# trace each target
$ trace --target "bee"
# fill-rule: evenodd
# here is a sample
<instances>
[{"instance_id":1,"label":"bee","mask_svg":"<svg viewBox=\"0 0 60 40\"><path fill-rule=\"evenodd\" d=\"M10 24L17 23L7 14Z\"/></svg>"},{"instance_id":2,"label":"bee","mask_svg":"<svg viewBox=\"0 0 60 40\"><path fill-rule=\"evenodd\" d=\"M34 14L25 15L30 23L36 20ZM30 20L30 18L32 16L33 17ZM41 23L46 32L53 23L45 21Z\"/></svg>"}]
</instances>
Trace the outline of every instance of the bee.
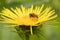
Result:
<instances>
[{"instance_id":1,"label":"bee","mask_svg":"<svg viewBox=\"0 0 60 40\"><path fill-rule=\"evenodd\" d=\"M39 17L35 14L34 13L30 13L29 15L30 17L34 17L35 18L36 17L37 18Z\"/></svg>"}]
</instances>

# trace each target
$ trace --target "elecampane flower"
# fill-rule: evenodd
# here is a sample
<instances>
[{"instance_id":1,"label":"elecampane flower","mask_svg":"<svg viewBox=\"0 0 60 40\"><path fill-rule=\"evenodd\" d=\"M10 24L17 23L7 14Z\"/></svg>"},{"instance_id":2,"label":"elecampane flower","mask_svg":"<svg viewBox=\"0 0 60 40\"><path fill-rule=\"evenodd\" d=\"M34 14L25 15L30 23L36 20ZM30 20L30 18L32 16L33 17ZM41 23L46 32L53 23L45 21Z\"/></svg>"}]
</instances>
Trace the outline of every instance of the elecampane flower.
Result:
<instances>
[{"instance_id":1,"label":"elecampane flower","mask_svg":"<svg viewBox=\"0 0 60 40\"><path fill-rule=\"evenodd\" d=\"M54 15L55 14L55 11L54 10L53 11L51 7L48 7L47 8L43 10L44 4L40 7L40 6L37 6L35 7L32 5L30 8L27 8L22 5L21 8L16 7L15 9L11 8L11 10L7 9L7 8L4 8L4 10L2 10L1 14L3 19L3 18L5 23L12 23L17 25L27 25L28 26L29 25L30 26L30 30L32 35L32 26L35 26L39 24L42 24L44 22L48 21L47 21L57 17L57 15ZM43 10L43 11L42 10Z\"/></svg>"}]
</instances>

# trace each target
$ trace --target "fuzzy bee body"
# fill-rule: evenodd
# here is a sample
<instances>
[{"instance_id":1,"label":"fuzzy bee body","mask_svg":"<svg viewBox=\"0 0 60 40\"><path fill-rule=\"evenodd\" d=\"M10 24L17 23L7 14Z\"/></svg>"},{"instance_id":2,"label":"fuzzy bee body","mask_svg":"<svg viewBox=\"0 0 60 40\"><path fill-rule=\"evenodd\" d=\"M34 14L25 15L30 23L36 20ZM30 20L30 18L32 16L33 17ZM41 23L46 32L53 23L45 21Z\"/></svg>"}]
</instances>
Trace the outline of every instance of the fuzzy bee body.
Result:
<instances>
[{"instance_id":1,"label":"fuzzy bee body","mask_svg":"<svg viewBox=\"0 0 60 40\"><path fill-rule=\"evenodd\" d=\"M28 15L31 17L35 17L38 18L38 16L36 14L32 13Z\"/></svg>"}]
</instances>

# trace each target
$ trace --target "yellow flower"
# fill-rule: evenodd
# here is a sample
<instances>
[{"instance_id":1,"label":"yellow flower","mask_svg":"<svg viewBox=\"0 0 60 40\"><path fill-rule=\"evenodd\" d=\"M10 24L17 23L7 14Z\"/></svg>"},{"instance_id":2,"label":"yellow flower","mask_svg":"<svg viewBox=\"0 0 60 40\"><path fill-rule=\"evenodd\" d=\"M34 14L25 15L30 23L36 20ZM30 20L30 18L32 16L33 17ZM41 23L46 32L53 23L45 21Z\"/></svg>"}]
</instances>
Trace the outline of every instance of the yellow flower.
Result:
<instances>
[{"instance_id":1,"label":"yellow flower","mask_svg":"<svg viewBox=\"0 0 60 40\"><path fill-rule=\"evenodd\" d=\"M4 22L6 22L6 23L12 23L17 25L27 25L28 26L28 25L30 26L30 32L31 32L31 34L34 34L32 33L32 26L37 26L38 24L42 24L44 22L52 19L57 17L57 15L54 15L55 14L55 11L54 10L53 11L51 7L48 7L47 8L43 10L44 4L41 7L40 6L37 6L35 7L33 5L30 8L26 8L22 5L21 8L16 7L16 9L13 9L12 7L10 11L9 9L6 8L4 8L4 10L2 10L1 14L3 19L4 18ZM42 10L43 10L43 11Z\"/></svg>"}]
</instances>

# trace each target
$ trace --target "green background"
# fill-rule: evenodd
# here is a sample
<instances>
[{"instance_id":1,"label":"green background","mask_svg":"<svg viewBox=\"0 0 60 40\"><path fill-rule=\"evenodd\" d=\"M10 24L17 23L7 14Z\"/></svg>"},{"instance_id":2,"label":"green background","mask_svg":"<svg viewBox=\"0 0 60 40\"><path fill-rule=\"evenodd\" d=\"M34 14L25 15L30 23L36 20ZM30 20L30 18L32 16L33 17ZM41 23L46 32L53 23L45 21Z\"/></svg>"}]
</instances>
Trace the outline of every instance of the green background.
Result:
<instances>
[{"instance_id":1,"label":"green background","mask_svg":"<svg viewBox=\"0 0 60 40\"><path fill-rule=\"evenodd\" d=\"M9 8L14 7L12 8L19 7L21 6L19 5L23 5L27 7L28 7L33 4L34 5L38 5L45 4L45 8L47 6L51 6L55 11L58 16L56 19L49 21L43 24L43 29L44 33L49 40L60 40L60 0L0 0L0 11L3 10L3 7ZM8 25L6 24L0 23L0 40L21 40L21 39L18 35L17 33L13 32L15 29L10 27L12 25ZM32 35L30 40L48 40L46 39L41 38L42 36L38 38L39 37L33 36Z\"/></svg>"}]
</instances>

